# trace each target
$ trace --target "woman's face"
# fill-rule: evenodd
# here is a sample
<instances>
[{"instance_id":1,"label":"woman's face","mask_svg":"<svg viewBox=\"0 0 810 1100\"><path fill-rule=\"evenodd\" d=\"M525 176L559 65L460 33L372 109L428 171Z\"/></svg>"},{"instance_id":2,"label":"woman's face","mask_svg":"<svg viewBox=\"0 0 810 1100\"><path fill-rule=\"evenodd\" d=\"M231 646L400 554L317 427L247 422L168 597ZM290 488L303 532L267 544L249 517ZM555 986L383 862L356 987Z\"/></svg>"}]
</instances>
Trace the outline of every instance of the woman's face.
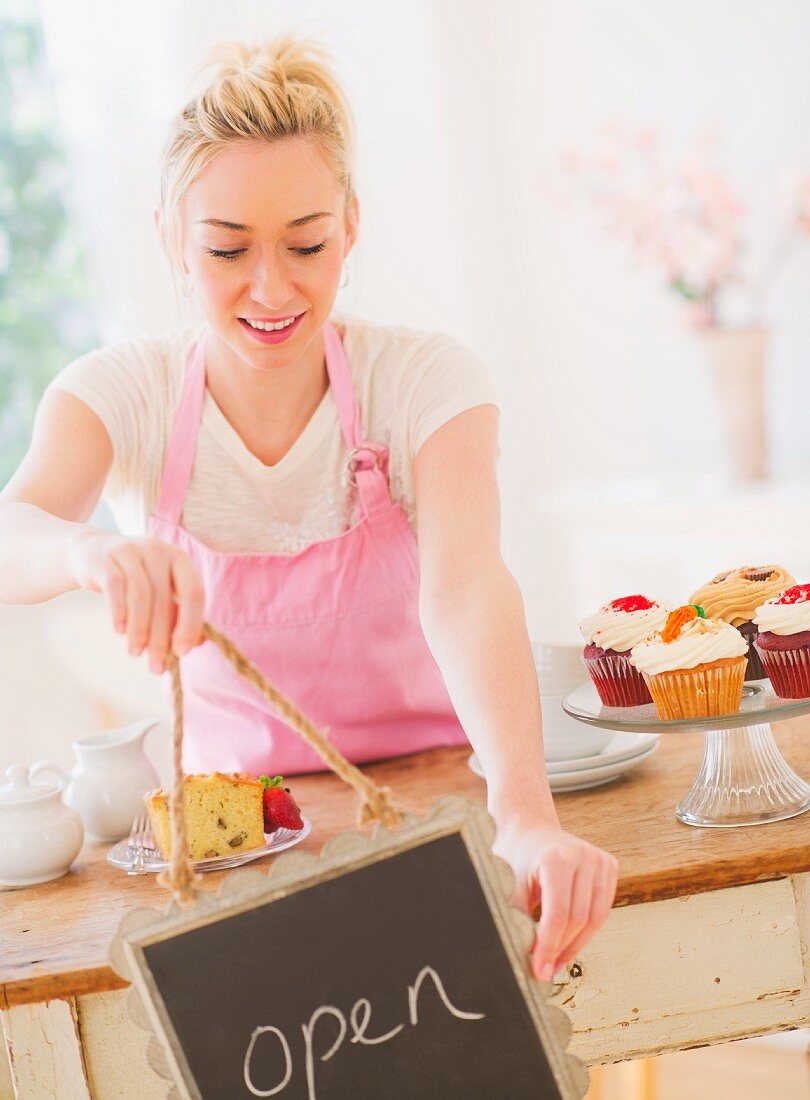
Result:
<instances>
[{"instance_id":1,"label":"woman's face","mask_svg":"<svg viewBox=\"0 0 810 1100\"><path fill-rule=\"evenodd\" d=\"M346 204L344 192L316 142L305 138L287 138L275 142L245 141L224 148L189 187L180 206L183 258L197 300L208 323L237 356L253 368L273 369L298 361L317 338L331 311L340 281L343 262L354 244L357 226L357 204ZM296 318L290 325L272 332L257 330L256 323L268 324Z\"/></svg>"}]
</instances>

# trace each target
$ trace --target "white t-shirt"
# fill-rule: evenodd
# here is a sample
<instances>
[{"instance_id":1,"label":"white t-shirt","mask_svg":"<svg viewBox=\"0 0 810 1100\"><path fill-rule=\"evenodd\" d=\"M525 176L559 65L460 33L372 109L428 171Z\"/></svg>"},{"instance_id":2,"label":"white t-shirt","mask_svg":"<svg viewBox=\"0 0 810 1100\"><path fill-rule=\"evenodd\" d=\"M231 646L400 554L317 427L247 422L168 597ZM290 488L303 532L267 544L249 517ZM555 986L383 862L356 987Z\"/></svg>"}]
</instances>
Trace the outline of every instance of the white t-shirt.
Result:
<instances>
[{"instance_id":1,"label":"white t-shirt","mask_svg":"<svg viewBox=\"0 0 810 1100\"><path fill-rule=\"evenodd\" d=\"M337 535L358 518L356 494L351 492L346 473L347 451L330 387L299 437L278 463L268 467L250 452L207 391L193 469L181 521L191 534L213 549L228 552L294 553L317 541ZM413 530L417 531L412 472L413 458L424 441L439 427L464 410L482 404L498 404L498 396L485 366L467 347L447 335L367 322L355 317L334 314L333 320L345 327L344 346L360 405L365 439L388 446L391 496L404 506ZM202 329L199 323L157 337L143 336L110 344L69 363L50 384L72 393L88 405L103 422L112 443L113 461L103 494L122 533L135 537L146 533L148 515L154 510L189 347Z\"/></svg>"}]
</instances>

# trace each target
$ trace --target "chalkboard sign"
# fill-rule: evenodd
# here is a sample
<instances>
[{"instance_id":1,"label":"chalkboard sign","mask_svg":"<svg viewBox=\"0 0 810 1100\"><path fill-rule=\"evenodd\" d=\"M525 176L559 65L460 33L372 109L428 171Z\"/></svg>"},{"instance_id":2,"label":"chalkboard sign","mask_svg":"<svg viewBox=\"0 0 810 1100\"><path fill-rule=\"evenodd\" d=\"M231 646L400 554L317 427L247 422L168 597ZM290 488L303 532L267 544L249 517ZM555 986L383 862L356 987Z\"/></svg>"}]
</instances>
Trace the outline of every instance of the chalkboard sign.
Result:
<instances>
[{"instance_id":1,"label":"chalkboard sign","mask_svg":"<svg viewBox=\"0 0 810 1100\"><path fill-rule=\"evenodd\" d=\"M492 823L484 811L460 798L440 801L426 819L408 818L404 829L368 839L356 833L337 837L319 857L281 856L270 875L241 870L228 877L217 897L202 895L191 910L133 914L124 920L112 952L113 966L133 982L159 1044L154 1063L174 1080L179 1097L219 1100L277 1096L284 1100L475 1100L579 1100L588 1085L585 1070L565 1052L568 1024L560 1011L545 1004L539 984L530 977L527 955L533 931L529 918L508 906L511 872L491 855Z\"/></svg>"}]
</instances>

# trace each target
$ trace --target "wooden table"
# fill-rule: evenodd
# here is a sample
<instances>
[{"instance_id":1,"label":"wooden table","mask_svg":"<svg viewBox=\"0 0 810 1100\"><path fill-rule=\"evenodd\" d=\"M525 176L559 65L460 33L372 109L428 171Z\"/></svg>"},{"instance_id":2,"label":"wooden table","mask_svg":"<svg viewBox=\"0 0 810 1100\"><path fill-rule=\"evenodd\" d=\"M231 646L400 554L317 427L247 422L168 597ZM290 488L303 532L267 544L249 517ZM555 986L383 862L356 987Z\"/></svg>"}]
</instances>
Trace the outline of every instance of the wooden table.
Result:
<instances>
[{"instance_id":1,"label":"wooden table","mask_svg":"<svg viewBox=\"0 0 810 1100\"><path fill-rule=\"evenodd\" d=\"M612 1062L801 1026L810 1018L810 814L770 825L736 829L696 829L679 824L673 807L691 784L700 759L700 735L665 735L658 751L632 773L607 787L557 796L563 827L618 855L621 870L615 909L597 938L556 982L555 999L573 1022L571 1049L588 1064ZM153 878L129 877L105 863L107 845L87 844L69 876L42 886L0 893L0 1011L18 1096L27 1100L49 1098L164 1100L168 1087L146 1063L147 1036L127 1018L125 985L106 964L107 946L123 914L134 907L160 907L167 897ZM483 803L485 785L466 768L467 750L447 749L386 762L367 769L378 782L392 786L400 804L422 812L442 793L456 792ZM353 826L354 794L330 774L295 779L294 793L315 827L305 846L314 851L328 838ZM794 770L810 780L810 720L800 719L775 727L775 739ZM205 888L215 889L222 875L206 875Z\"/></svg>"}]
</instances>

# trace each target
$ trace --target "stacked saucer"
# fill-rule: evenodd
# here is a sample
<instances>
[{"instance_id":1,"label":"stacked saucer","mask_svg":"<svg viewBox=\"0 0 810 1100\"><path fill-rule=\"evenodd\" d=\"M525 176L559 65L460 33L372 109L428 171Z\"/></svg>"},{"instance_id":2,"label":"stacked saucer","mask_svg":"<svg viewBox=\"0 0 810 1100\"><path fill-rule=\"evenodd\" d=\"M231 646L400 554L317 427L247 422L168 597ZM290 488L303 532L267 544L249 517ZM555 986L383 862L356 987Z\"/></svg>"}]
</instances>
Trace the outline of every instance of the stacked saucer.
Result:
<instances>
[{"instance_id":1,"label":"stacked saucer","mask_svg":"<svg viewBox=\"0 0 810 1100\"><path fill-rule=\"evenodd\" d=\"M551 791L581 790L607 783L641 764L657 747L660 735L648 733L617 733L577 721L562 710L563 699L588 678L581 657L582 645L553 645L533 643L534 658L540 685L545 755ZM484 774L474 754L469 761L470 768L478 775Z\"/></svg>"},{"instance_id":2,"label":"stacked saucer","mask_svg":"<svg viewBox=\"0 0 810 1100\"><path fill-rule=\"evenodd\" d=\"M647 759L657 748L661 735L622 732L615 734L611 733L611 739L603 751L591 756L562 762L547 762L549 784L552 792L582 790L606 784L637 767ZM472 754L468 761L470 769L476 774L485 778L476 754Z\"/></svg>"}]
</instances>

